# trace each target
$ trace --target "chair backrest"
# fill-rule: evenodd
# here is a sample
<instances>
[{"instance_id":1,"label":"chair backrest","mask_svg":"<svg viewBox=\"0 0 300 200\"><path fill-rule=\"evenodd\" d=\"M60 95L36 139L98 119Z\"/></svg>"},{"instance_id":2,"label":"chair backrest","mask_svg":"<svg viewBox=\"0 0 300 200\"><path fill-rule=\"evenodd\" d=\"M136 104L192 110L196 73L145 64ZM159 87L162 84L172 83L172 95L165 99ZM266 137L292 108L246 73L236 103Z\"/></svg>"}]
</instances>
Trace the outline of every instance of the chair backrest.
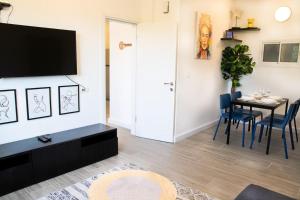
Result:
<instances>
[{"instance_id":1,"label":"chair backrest","mask_svg":"<svg viewBox=\"0 0 300 200\"><path fill-rule=\"evenodd\" d=\"M224 94L220 95L220 108L222 113L224 109L226 109L230 108L231 104L231 95L229 94Z\"/></svg>"},{"instance_id":2,"label":"chair backrest","mask_svg":"<svg viewBox=\"0 0 300 200\"><path fill-rule=\"evenodd\" d=\"M298 113L300 105L300 100L298 100L293 104L296 104L293 115L292 114L292 119L296 117Z\"/></svg>"},{"instance_id":3,"label":"chair backrest","mask_svg":"<svg viewBox=\"0 0 300 200\"><path fill-rule=\"evenodd\" d=\"M242 92L240 91L236 91L238 92L234 92L231 97L232 100L235 100L242 97Z\"/></svg>"},{"instance_id":4,"label":"chair backrest","mask_svg":"<svg viewBox=\"0 0 300 200\"><path fill-rule=\"evenodd\" d=\"M291 120L296 109L297 104L296 106L296 104L291 104L288 110L287 114L284 119L284 123L285 125Z\"/></svg>"}]
</instances>

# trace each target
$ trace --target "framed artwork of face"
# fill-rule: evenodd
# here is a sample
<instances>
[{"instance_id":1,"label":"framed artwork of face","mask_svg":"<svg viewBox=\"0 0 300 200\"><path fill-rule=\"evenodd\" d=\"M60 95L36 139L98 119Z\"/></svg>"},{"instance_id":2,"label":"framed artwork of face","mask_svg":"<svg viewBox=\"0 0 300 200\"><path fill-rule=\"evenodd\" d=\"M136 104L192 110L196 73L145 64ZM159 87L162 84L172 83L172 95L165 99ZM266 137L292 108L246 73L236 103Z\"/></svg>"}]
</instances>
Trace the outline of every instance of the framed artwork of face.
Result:
<instances>
[{"instance_id":1,"label":"framed artwork of face","mask_svg":"<svg viewBox=\"0 0 300 200\"><path fill-rule=\"evenodd\" d=\"M211 55L211 50L210 52L211 46L211 44L212 28L210 15L200 13L199 11L197 14L196 34L196 40L195 44L196 48L195 47L196 55L196 59L201 59L205 60L209 59Z\"/></svg>"}]
</instances>

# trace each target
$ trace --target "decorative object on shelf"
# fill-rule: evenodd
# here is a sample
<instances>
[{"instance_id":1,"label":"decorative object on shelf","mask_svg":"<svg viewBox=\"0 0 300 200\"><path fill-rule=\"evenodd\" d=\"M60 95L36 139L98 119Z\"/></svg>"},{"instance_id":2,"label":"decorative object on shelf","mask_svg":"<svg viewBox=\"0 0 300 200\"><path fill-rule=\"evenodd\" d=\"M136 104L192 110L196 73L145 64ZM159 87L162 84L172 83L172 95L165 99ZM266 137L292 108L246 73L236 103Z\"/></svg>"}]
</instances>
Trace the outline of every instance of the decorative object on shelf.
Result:
<instances>
[{"instance_id":1,"label":"decorative object on shelf","mask_svg":"<svg viewBox=\"0 0 300 200\"><path fill-rule=\"evenodd\" d=\"M223 39L222 37L221 40L226 41L241 42L243 41L241 40L235 39L234 36L234 32L229 30L225 31Z\"/></svg>"},{"instance_id":2,"label":"decorative object on shelf","mask_svg":"<svg viewBox=\"0 0 300 200\"><path fill-rule=\"evenodd\" d=\"M253 18L249 18L248 21L248 28L253 28L254 27L255 19Z\"/></svg>"},{"instance_id":3,"label":"decorative object on shelf","mask_svg":"<svg viewBox=\"0 0 300 200\"><path fill-rule=\"evenodd\" d=\"M201 59L206 60L210 58L211 54L210 50L212 41L211 42L212 31L212 27L210 15L205 14L201 14L200 12L197 13L196 40L196 49L195 47L196 57L197 59Z\"/></svg>"},{"instance_id":4,"label":"decorative object on shelf","mask_svg":"<svg viewBox=\"0 0 300 200\"><path fill-rule=\"evenodd\" d=\"M59 92L59 114L62 115L80 112L80 96L79 85L68 85L66 86L59 86L58 90Z\"/></svg>"},{"instance_id":5,"label":"decorative object on shelf","mask_svg":"<svg viewBox=\"0 0 300 200\"><path fill-rule=\"evenodd\" d=\"M27 116L28 120L38 119L43 118L50 117L52 116L51 99L51 88L49 87L42 87L40 88L32 88L26 89L27 110Z\"/></svg>"},{"instance_id":6,"label":"decorative object on shelf","mask_svg":"<svg viewBox=\"0 0 300 200\"><path fill-rule=\"evenodd\" d=\"M18 122L17 103L16 94L16 90L0 90L0 125L5 124L11 123Z\"/></svg>"},{"instance_id":7,"label":"decorative object on shelf","mask_svg":"<svg viewBox=\"0 0 300 200\"><path fill-rule=\"evenodd\" d=\"M227 30L226 33L225 38L227 38L230 39L228 38L233 39L234 37L234 35L233 31L231 31Z\"/></svg>"},{"instance_id":8,"label":"decorative object on shelf","mask_svg":"<svg viewBox=\"0 0 300 200\"><path fill-rule=\"evenodd\" d=\"M231 14L232 17L235 21L235 27L239 27L238 24L238 19L240 19L242 15L243 12L241 10L237 9L233 10L232 9Z\"/></svg>"},{"instance_id":9,"label":"decorative object on shelf","mask_svg":"<svg viewBox=\"0 0 300 200\"><path fill-rule=\"evenodd\" d=\"M234 47L227 47L223 50L222 55L221 69L223 77L226 80L230 79L232 81L232 85L231 92L234 93L236 88L241 86L240 81L242 77L243 76L252 73L254 68L256 64L250 56L252 55L248 53L250 48L246 45L241 45L239 44Z\"/></svg>"},{"instance_id":10,"label":"decorative object on shelf","mask_svg":"<svg viewBox=\"0 0 300 200\"><path fill-rule=\"evenodd\" d=\"M277 9L275 13L275 17L276 21L280 22L284 22L288 20L291 16L292 12L290 8L288 7L281 7Z\"/></svg>"}]
</instances>

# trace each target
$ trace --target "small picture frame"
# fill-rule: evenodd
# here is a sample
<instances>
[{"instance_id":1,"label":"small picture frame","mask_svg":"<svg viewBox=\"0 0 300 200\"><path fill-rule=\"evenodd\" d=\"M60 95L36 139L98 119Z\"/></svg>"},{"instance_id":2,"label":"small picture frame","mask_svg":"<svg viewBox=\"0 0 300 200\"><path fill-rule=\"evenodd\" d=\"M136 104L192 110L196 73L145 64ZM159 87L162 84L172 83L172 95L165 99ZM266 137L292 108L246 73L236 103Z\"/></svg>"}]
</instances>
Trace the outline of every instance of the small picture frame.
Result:
<instances>
[{"instance_id":1,"label":"small picture frame","mask_svg":"<svg viewBox=\"0 0 300 200\"><path fill-rule=\"evenodd\" d=\"M16 94L16 90L14 89L10 90L0 90L0 125L18 122L17 102Z\"/></svg>"},{"instance_id":2,"label":"small picture frame","mask_svg":"<svg viewBox=\"0 0 300 200\"><path fill-rule=\"evenodd\" d=\"M226 31L226 38L234 39L232 38L234 38L234 35L233 31Z\"/></svg>"},{"instance_id":3,"label":"small picture frame","mask_svg":"<svg viewBox=\"0 0 300 200\"><path fill-rule=\"evenodd\" d=\"M42 87L40 88L32 88L26 89L26 93L27 113L27 119L30 120L45 118L50 117L52 116L51 97L51 88L49 87Z\"/></svg>"},{"instance_id":4,"label":"small picture frame","mask_svg":"<svg viewBox=\"0 0 300 200\"><path fill-rule=\"evenodd\" d=\"M64 115L69 114L76 113L80 112L80 94L79 85L68 85L64 86L60 86L58 87L59 99L59 113L60 115Z\"/></svg>"}]
</instances>

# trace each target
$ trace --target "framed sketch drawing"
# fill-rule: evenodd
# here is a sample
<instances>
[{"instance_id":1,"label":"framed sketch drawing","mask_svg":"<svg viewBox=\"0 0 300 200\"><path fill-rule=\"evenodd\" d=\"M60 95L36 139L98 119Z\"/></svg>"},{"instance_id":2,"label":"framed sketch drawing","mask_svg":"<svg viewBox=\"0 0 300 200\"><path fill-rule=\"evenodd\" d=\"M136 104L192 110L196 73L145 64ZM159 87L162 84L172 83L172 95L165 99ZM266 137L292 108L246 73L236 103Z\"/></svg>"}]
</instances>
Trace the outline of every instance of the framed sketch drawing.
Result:
<instances>
[{"instance_id":1,"label":"framed sketch drawing","mask_svg":"<svg viewBox=\"0 0 300 200\"><path fill-rule=\"evenodd\" d=\"M18 122L17 104L16 95L16 90L0 90L0 125L5 124L11 123Z\"/></svg>"},{"instance_id":2,"label":"framed sketch drawing","mask_svg":"<svg viewBox=\"0 0 300 200\"><path fill-rule=\"evenodd\" d=\"M42 88L34 88L26 89L27 110L27 116L28 120L31 120L43 118L50 117L52 116L51 99L51 88L49 87L44 87Z\"/></svg>"},{"instance_id":3,"label":"framed sketch drawing","mask_svg":"<svg viewBox=\"0 0 300 200\"><path fill-rule=\"evenodd\" d=\"M67 85L65 86L59 86L58 91L59 89L59 114L62 115L80 112L80 96L79 85Z\"/></svg>"},{"instance_id":4,"label":"framed sketch drawing","mask_svg":"<svg viewBox=\"0 0 300 200\"><path fill-rule=\"evenodd\" d=\"M196 56L195 54L196 59L200 59L205 60L209 59L211 56L212 35L212 28L211 19L210 15L205 14L198 12L197 13L196 32L195 51Z\"/></svg>"}]
</instances>

